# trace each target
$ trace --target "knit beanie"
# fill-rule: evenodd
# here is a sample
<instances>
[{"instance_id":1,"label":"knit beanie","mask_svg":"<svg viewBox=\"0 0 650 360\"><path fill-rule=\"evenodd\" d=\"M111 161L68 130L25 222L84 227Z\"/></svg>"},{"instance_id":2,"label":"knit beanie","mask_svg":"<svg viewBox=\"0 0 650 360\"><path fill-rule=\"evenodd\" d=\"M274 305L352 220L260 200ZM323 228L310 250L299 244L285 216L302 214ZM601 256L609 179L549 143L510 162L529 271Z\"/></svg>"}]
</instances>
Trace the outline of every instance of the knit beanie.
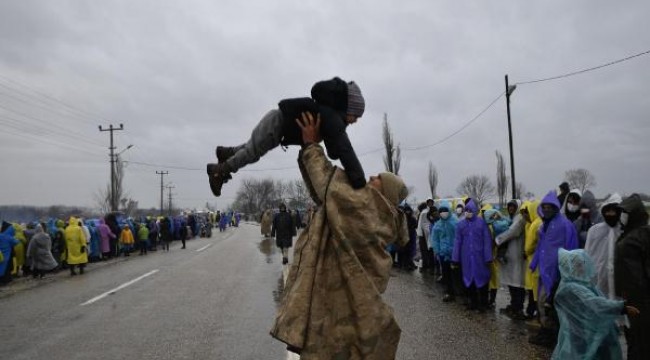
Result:
<instances>
[{"instance_id":1,"label":"knit beanie","mask_svg":"<svg viewBox=\"0 0 650 360\"><path fill-rule=\"evenodd\" d=\"M348 88L347 97L347 114L357 117L361 117L363 115L365 108L365 101L362 95L359 87L354 81L347 83L347 90Z\"/></svg>"},{"instance_id":2,"label":"knit beanie","mask_svg":"<svg viewBox=\"0 0 650 360\"><path fill-rule=\"evenodd\" d=\"M388 172L384 172L379 174L382 184L382 194L388 199L390 203L396 206L404 200L408 195L408 191L402 179L396 175L392 173Z\"/></svg>"}]
</instances>

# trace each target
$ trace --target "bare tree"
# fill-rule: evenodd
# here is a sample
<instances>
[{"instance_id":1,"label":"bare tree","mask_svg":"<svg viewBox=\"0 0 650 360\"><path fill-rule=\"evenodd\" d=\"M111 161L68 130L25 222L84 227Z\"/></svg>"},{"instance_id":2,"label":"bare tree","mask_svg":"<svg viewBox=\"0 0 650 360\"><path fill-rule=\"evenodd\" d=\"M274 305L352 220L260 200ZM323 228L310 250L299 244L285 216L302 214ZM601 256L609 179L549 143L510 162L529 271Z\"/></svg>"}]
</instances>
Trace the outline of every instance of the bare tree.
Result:
<instances>
[{"instance_id":1,"label":"bare tree","mask_svg":"<svg viewBox=\"0 0 650 360\"><path fill-rule=\"evenodd\" d=\"M117 200L117 207L125 201L128 194L126 194L123 187L124 171L125 165L123 161L121 161L119 155L116 155L115 170L115 197ZM111 212L111 187L110 182L106 186L106 188L98 190L94 197L95 203L100 212L104 214Z\"/></svg>"},{"instance_id":2,"label":"bare tree","mask_svg":"<svg viewBox=\"0 0 650 360\"><path fill-rule=\"evenodd\" d=\"M382 137L385 149L385 156L383 157L385 168L386 170L395 174L398 174L401 163L401 150L399 145L395 146L394 138L388 122L387 115L388 114L384 113Z\"/></svg>"},{"instance_id":3,"label":"bare tree","mask_svg":"<svg viewBox=\"0 0 650 360\"><path fill-rule=\"evenodd\" d=\"M580 168L578 169L572 169L565 172L565 181L567 181L572 189L579 189L583 193L587 190L597 185L596 180L593 174L589 171L585 169Z\"/></svg>"},{"instance_id":4,"label":"bare tree","mask_svg":"<svg viewBox=\"0 0 650 360\"><path fill-rule=\"evenodd\" d=\"M508 189L508 178L506 175L506 168L504 159L502 154L498 150L496 151L497 165L497 174L496 172L497 185L496 189L499 202L499 206L502 207L505 205L507 191Z\"/></svg>"},{"instance_id":5,"label":"bare tree","mask_svg":"<svg viewBox=\"0 0 650 360\"><path fill-rule=\"evenodd\" d=\"M438 173L436 168L430 160L429 162L428 175L429 189L430 187L431 196L434 200L437 197L436 192L438 184Z\"/></svg>"},{"instance_id":6,"label":"bare tree","mask_svg":"<svg viewBox=\"0 0 650 360\"><path fill-rule=\"evenodd\" d=\"M478 205L481 204L495 194L495 188L488 177L484 175L471 175L464 179L457 188L457 193L460 195L466 195L472 198Z\"/></svg>"},{"instance_id":7,"label":"bare tree","mask_svg":"<svg viewBox=\"0 0 650 360\"><path fill-rule=\"evenodd\" d=\"M258 214L268 208L278 206L279 202L286 202L290 208L306 208L310 202L310 197L306 186L301 180L287 181L278 180L276 181L270 178L265 179L243 179L232 206L236 210L248 214Z\"/></svg>"}]
</instances>

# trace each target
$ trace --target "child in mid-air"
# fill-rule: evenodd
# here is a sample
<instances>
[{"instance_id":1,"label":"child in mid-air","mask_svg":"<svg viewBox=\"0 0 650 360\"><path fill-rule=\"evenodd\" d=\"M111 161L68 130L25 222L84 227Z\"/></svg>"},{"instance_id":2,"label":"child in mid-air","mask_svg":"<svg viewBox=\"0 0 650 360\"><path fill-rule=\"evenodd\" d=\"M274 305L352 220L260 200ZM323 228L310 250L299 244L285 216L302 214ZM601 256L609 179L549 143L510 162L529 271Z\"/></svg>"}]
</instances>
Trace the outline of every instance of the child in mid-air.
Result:
<instances>
[{"instance_id":1,"label":"child in mid-air","mask_svg":"<svg viewBox=\"0 0 650 360\"><path fill-rule=\"evenodd\" d=\"M254 129L248 142L235 147L216 146L217 164L211 163L207 165L210 187L215 196L220 196L222 185L232 178L231 174L249 164L257 162L266 153L279 145L303 145L301 131L296 121L303 112L321 116L321 126L320 131L329 157L335 160L340 160L352 186L357 189L365 186L366 182L363 170L346 133L346 127L356 122L364 113L365 101L357 84L353 82L348 83L336 77L330 80L317 82L311 89L311 97L287 99L280 101L278 108L270 111L265 115Z\"/></svg>"}]
</instances>

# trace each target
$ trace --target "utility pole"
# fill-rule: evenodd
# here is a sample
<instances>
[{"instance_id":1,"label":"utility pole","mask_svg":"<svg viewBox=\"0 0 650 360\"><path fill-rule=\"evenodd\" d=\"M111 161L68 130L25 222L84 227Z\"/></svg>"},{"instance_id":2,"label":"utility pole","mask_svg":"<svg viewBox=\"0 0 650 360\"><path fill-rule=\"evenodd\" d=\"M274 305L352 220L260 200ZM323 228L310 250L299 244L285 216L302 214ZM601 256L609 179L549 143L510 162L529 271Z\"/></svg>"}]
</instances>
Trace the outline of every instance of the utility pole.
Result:
<instances>
[{"instance_id":1,"label":"utility pole","mask_svg":"<svg viewBox=\"0 0 650 360\"><path fill-rule=\"evenodd\" d=\"M172 189L176 187L174 186L169 185L165 187L168 189L168 216L172 217Z\"/></svg>"},{"instance_id":2,"label":"utility pole","mask_svg":"<svg viewBox=\"0 0 650 360\"><path fill-rule=\"evenodd\" d=\"M110 148L109 146L110 153L111 175L111 180L110 203L111 211L113 212L117 211L116 186L116 182L115 166L116 160L114 152L115 149L113 131L124 130L124 126L121 122L118 127L113 127L113 124L109 125L109 128L102 128L101 124L99 127L100 132L109 131L110 133Z\"/></svg>"},{"instance_id":3,"label":"utility pole","mask_svg":"<svg viewBox=\"0 0 650 360\"><path fill-rule=\"evenodd\" d=\"M509 139L510 157L511 177L512 195L512 199L518 199L517 193L515 175L515 169L514 158L513 145L512 128L511 124L510 101L510 95L516 90L516 85L509 85L508 76L509 75L505 75L506 98L507 106L507 115L508 125Z\"/></svg>"},{"instance_id":4,"label":"utility pole","mask_svg":"<svg viewBox=\"0 0 650 360\"><path fill-rule=\"evenodd\" d=\"M164 179L163 181L164 175L166 175L170 173L167 171L156 171L156 174L160 175L160 216L164 215L163 214L163 199L164 183Z\"/></svg>"}]
</instances>

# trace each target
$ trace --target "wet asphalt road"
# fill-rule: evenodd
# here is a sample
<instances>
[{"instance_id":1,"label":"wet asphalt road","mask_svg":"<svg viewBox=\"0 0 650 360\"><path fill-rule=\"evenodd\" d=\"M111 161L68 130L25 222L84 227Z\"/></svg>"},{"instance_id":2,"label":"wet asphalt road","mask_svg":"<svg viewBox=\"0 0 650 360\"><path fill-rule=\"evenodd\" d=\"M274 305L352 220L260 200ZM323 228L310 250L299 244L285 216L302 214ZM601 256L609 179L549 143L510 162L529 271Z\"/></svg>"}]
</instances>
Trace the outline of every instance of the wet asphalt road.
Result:
<instances>
[{"instance_id":1,"label":"wet asphalt road","mask_svg":"<svg viewBox=\"0 0 650 360\"><path fill-rule=\"evenodd\" d=\"M0 357L13 360L28 359L288 359L283 345L268 335L282 291L283 275L280 254L271 240L262 240L259 234L259 226L244 224L239 228L220 233L215 231L211 239L192 239L184 251L175 241L169 253L158 251L142 257L134 253L131 257L90 265L84 276L70 277L65 271L42 280L22 279L0 290ZM417 273L394 271L384 298L394 307L397 319L403 331L397 359L547 359L550 352L526 344L526 326L493 313L483 315L467 312L459 305L442 303L442 291L431 278Z\"/></svg>"}]
</instances>

